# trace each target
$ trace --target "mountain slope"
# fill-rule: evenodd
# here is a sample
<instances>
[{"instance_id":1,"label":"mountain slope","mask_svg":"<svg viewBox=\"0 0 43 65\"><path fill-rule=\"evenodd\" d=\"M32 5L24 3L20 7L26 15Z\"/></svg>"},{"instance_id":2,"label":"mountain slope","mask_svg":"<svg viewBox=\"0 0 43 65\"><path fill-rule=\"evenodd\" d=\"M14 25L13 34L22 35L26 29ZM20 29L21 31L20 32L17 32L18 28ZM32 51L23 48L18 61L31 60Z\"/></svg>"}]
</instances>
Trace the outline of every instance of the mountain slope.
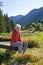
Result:
<instances>
[{"instance_id":1,"label":"mountain slope","mask_svg":"<svg viewBox=\"0 0 43 65\"><path fill-rule=\"evenodd\" d=\"M10 19L11 20L15 22L22 18L24 16L22 15L19 15L15 16L11 16Z\"/></svg>"},{"instance_id":2,"label":"mountain slope","mask_svg":"<svg viewBox=\"0 0 43 65\"><path fill-rule=\"evenodd\" d=\"M38 9L34 9L31 11L25 16L17 21L15 22L23 25L26 25L32 22L36 22L40 20L41 19L43 19L43 7L42 7Z\"/></svg>"}]
</instances>

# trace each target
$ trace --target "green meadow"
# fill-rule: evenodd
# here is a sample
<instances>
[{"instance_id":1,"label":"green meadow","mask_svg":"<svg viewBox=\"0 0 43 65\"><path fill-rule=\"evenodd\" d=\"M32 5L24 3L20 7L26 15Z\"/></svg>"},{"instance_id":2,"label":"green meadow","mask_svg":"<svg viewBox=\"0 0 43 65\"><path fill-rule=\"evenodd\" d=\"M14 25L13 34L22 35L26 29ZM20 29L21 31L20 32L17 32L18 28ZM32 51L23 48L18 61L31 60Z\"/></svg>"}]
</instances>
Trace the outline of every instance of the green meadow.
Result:
<instances>
[{"instance_id":1,"label":"green meadow","mask_svg":"<svg viewBox=\"0 0 43 65\"><path fill-rule=\"evenodd\" d=\"M5 51L6 49L2 49L0 48L0 65L11 65L12 62L17 61L20 63L20 65L23 64L23 61L24 61L25 64L26 60L30 59L29 60L26 65L43 65L43 32L37 31L33 33L29 31L23 31L21 32L21 39L25 41L28 41L28 40L35 40L35 41L38 41L38 43L41 46L38 48L37 47L35 48L34 46L33 48L28 48L26 52L27 53L26 56L24 55L25 57L22 56L22 55L20 55L18 56L18 52L17 51L12 52L9 57L8 56L7 57L5 56ZM8 33L6 34L5 33L0 35L0 36L7 37L7 38L11 38L11 33ZM10 43L10 41L9 42L8 41L7 42L4 41L4 42L0 42L0 43L5 43L7 44ZM35 54L36 56L34 60L34 56L32 54ZM37 56L39 57L39 60L37 61ZM16 59L15 59L15 55L16 55ZM29 56L31 56L32 58L29 57ZM30 54L30 55L27 54ZM22 58L24 58L22 59ZM23 59L25 59L23 60ZM7 34L8 34L8 35ZM27 56L28 56L28 57ZM20 57L20 58L19 58ZM8 61L7 60L8 60Z\"/></svg>"},{"instance_id":2,"label":"green meadow","mask_svg":"<svg viewBox=\"0 0 43 65\"><path fill-rule=\"evenodd\" d=\"M21 35L23 40L39 40L39 41L43 40L43 32L40 32L38 31L34 33L28 32L22 32Z\"/></svg>"}]
</instances>

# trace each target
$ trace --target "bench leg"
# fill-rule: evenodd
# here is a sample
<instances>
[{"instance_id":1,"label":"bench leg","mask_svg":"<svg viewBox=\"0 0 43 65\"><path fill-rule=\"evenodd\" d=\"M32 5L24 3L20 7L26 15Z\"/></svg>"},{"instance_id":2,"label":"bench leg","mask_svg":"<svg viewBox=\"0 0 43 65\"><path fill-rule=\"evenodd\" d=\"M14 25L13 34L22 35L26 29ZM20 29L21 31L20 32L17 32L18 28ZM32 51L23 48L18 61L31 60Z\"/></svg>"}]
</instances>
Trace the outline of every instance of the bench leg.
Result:
<instances>
[{"instance_id":1,"label":"bench leg","mask_svg":"<svg viewBox=\"0 0 43 65\"><path fill-rule=\"evenodd\" d=\"M6 51L6 55L11 53L11 52L8 48Z\"/></svg>"},{"instance_id":2,"label":"bench leg","mask_svg":"<svg viewBox=\"0 0 43 65\"><path fill-rule=\"evenodd\" d=\"M5 55L9 55L10 53L14 51L15 50L10 49L12 50L7 49L5 53L7 54Z\"/></svg>"}]
</instances>

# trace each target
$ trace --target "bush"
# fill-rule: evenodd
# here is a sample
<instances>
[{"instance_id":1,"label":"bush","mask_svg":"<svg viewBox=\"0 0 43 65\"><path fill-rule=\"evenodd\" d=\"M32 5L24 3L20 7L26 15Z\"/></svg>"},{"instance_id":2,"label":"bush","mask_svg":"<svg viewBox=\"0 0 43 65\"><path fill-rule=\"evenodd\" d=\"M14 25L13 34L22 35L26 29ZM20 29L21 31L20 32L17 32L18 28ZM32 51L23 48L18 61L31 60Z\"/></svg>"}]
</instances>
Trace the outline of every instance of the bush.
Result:
<instances>
[{"instance_id":1,"label":"bush","mask_svg":"<svg viewBox=\"0 0 43 65\"><path fill-rule=\"evenodd\" d=\"M0 65L3 65L1 64L6 65L12 65L10 64L13 59L13 54L7 55L6 56L4 49L2 53L2 51L0 51Z\"/></svg>"},{"instance_id":2,"label":"bush","mask_svg":"<svg viewBox=\"0 0 43 65\"><path fill-rule=\"evenodd\" d=\"M31 48L36 47L40 47L39 43L37 42L39 41L33 40L28 40L28 47Z\"/></svg>"},{"instance_id":3,"label":"bush","mask_svg":"<svg viewBox=\"0 0 43 65\"><path fill-rule=\"evenodd\" d=\"M28 61L32 62L36 62L39 61L39 56L36 55L31 53L27 53L25 54L16 54L15 57L15 61L17 61L21 63Z\"/></svg>"},{"instance_id":4,"label":"bush","mask_svg":"<svg viewBox=\"0 0 43 65\"><path fill-rule=\"evenodd\" d=\"M6 33L1 33L2 36L6 36Z\"/></svg>"},{"instance_id":5,"label":"bush","mask_svg":"<svg viewBox=\"0 0 43 65\"><path fill-rule=\"evenodd\" d=\"M12 39L4 37L0 37L0 41L10 41Z\"/></svg>"}]
</instances>

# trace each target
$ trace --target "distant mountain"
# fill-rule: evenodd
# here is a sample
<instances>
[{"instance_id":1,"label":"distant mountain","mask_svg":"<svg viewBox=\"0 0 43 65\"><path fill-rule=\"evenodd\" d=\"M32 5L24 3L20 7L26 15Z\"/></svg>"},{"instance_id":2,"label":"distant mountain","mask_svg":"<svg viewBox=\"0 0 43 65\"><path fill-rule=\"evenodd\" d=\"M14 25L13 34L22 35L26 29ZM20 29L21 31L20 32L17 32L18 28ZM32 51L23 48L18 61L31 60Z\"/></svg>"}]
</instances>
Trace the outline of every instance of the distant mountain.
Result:
<instances>
[{"instance_id":1,"label":"distant mountain","mask_svg":"<svg viewBox=\"0 0 43 65\"><path fill-rule=\"evenodd\" d=\"M41 19L43 19L43 7L42 7L38 9L34 9L29 12L29 13L17 21L15 22L23 25L26 25L32 22L36 22L40 20Z\"/></svg>"},{"instance_id":2,"label":"distant mountain","mask_svg":"<svg viewBox=\"0 0 43 65\"><path fill-rule=\"evenodd\" d=\"M11 16L10 19L11 20L14 22L15 22L22 18L24 16L22 15L18 15L16 16Z\"/></svg>"}]
</instances>

